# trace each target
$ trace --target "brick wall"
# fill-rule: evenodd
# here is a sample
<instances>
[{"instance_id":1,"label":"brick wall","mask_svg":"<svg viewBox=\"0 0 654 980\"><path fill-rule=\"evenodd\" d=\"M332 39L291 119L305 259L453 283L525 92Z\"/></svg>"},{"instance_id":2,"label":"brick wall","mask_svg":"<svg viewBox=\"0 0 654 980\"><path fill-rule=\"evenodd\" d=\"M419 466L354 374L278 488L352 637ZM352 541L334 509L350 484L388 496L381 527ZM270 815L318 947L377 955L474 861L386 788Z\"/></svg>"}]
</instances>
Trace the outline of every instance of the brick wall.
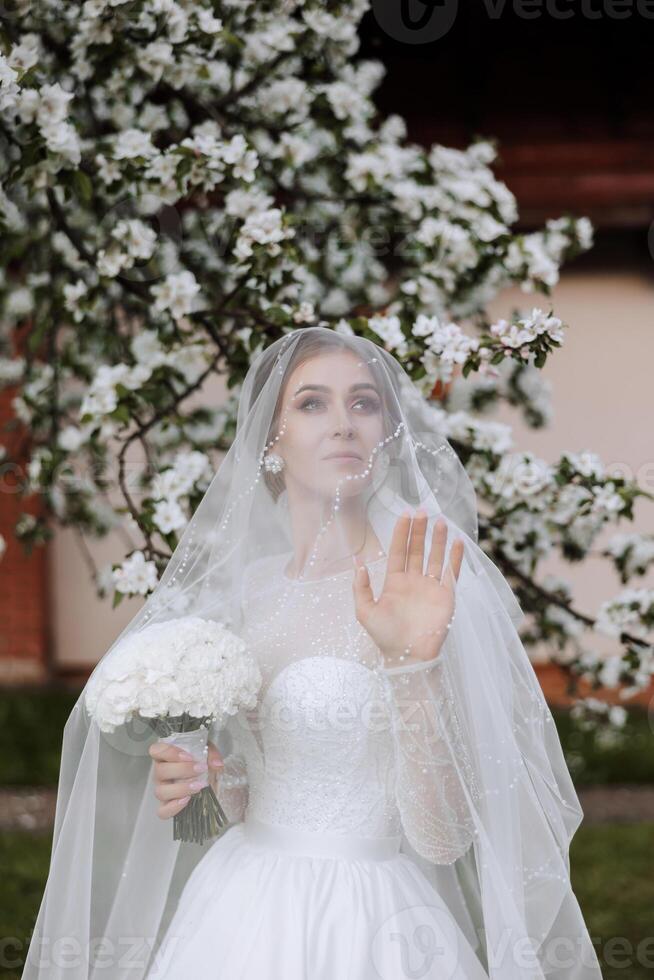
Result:
<instances>
[{"instance_id":1,"label":"brick wall","mask_svg":"<svg viewBox=\"0 0 654 980\"><path fill-rule=\"evenodd\" d=\"M14 466L0 460L0 531L6 543L6 550L0 561L0 684L26 683L45 680L49 674L47 555L45 547L35 548L30 555L26 555L23 546L15 537L13 530L20 513L37 514L41 503L37 496L20 497L15 488L22 475L16 472ZM8 454L13 456L18 445L25 440L25 429L6 431L6 423L14 416L10 405L16 389L6 388L0 392L0 443L7 446Z\"/></svg>"}]
</instances>

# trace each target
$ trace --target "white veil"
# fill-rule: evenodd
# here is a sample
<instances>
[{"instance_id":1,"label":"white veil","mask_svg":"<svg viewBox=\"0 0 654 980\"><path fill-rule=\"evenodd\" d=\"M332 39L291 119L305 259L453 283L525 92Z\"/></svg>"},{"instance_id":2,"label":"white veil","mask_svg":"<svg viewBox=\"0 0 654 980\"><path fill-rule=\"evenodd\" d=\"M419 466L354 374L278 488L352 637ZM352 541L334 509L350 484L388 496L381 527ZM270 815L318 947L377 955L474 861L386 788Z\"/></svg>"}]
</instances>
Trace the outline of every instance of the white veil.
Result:
<instances>
[{"instance_id":1,"label":"white veil","mask_svg":"<svg viewBox=\"0 0 654 980\"><path fill-rule=\"evenodd\" d=\"M279 405L291 372L315 358L345 351L353 355L361 383L375 386L383 434L357 468L322 489L310 555L296 574L299 581L346 568L365 541L352 539L351 508L360 508L387 555L395 522L407 505L427 510L430 528L439 514L448 522L448 549L454 537L464 538L465 552L456 590L456 610L448 636L435 664L393 667L381 673L400 715L410 705L411 725L398 723L395 743L398 803L403 829L402 850L416 861L439 892L491 978L593 980L602 974L570 883L568 849L582 814L549 710L516 629L523 614L505 578L477 545L477 512L474 490L460 460L436 425L434 415L398 361L372 341L321 327L294 329L257 355L241 389L236 435L151 596L94 669L100 670L125 636L186 615L219 621L239 633L252 569L280 568L279 560L292 551L293 539L284 474L268 466L285 428ZM65 726L50 872L23 975L24 980L144 979L189 875L214 842L198 845L173 840L170 821L158 820L148 748L155 736L139 718L107 735L86 712L83 690ZM276 620L292 630L295 589L270 576ZM218 747L228 755L237 729L215 731ZM268 650L261 665L277 670ZM324 462L317 461L313 478L319 480ZM247 736L247 720L241 719L240 734Z\"/></svg>"}]
</instances>

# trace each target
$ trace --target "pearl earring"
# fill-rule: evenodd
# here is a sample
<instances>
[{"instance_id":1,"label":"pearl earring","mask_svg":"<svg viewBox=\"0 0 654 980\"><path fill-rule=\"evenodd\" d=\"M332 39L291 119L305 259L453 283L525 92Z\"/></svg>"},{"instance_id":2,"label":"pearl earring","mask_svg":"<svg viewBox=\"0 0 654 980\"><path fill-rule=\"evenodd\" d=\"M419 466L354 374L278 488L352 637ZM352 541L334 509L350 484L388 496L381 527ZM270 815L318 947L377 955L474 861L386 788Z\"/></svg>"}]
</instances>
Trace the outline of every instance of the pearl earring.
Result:
<instances>
[{"instance_id":1,"label":"pearl earring","mask_svg":"<svg viewBox=\"0 0 654 980\"><path fill-rule=\"evenodd\" d=\"M269 472L274 473L279 473L284 467L284 461L281 456L271 451L264 456L263 461L264 469Z\"/></svg>"}]
</instances>

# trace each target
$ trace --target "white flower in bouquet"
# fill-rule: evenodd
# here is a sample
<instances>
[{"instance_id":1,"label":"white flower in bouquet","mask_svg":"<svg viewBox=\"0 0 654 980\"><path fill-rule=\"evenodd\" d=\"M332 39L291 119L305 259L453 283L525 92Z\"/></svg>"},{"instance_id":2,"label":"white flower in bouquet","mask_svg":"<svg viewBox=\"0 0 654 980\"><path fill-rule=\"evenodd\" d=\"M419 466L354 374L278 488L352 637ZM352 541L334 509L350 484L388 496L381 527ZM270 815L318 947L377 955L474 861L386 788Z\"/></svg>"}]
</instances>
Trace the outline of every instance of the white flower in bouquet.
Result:
<instances>
[{"instance_id":1,"label":"white flower in bouquet","mask_svg":"<svg viewBox=\"0 0 654 980\"><path fill-rule=\"evenodd\" d=\"M245 642L221 624L196 617L184 617L151 625L124 638L95 671L88 683L85 698L87 708L103 732L112 732L137 714L146 719L187 714L197 718L211 718L220 728L240 707L254 708L262 678L258 666L248 653Z\"/></svg>"},{"instance_id":2,"label":"white flower in bouquet","mask_svg":"<svg viewBox=\"0 0 654 980\"><path fill-rule=\"evenodd\" d=\"M241 708L255 708L262 679L259 668L243 640L222 624L198 617L188 616L150 625L125 637L98 667L89 680L85 693L86 708L103 732L111 732L138 716L146 720L160 738L185 748L199 761L206 755L209 725L215 723L219 729ZM212 788L206 785L174 819L174 838L202 843L228 822Z\"/></svg>"}]
</instances>

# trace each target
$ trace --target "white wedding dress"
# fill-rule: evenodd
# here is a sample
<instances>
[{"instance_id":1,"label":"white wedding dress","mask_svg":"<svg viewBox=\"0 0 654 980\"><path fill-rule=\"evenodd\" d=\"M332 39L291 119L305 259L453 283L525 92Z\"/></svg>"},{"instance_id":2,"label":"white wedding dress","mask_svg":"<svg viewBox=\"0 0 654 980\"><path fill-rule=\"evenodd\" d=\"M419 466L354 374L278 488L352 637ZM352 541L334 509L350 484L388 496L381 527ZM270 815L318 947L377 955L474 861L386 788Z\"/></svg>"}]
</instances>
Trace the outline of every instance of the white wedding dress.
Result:
<instances>
[{"instance_id":1,"label":"white wedding dress","mask_svg":"<svg viewBox=\"0 0 654 980\"><path fill-rule=\"evenodd\" d=\"M313 581L294 581L285 575L288 554L255 565L248 578L244 637L258 656L265 681L257 710L237 715L214 737L226 759L218 796L234 824L214 842L192 870L148 975L148 980L392 980L418 976L427 980L487 980L487 973L437 890L413 859L399 848L407 832L413 845L440 864L452 861L471 843L457 808L455 775L442 759L440 772L424 774L424 768L396 765L398 743L390 722L388 694L417 668L382 668L378 651L354 616L351 570ZM440 812L430 812L429 780L441 780ZM368 563L376 595L381 584L386 558ZM275 615L279 590L294 597L292 617L285 602L283 622Z\"/></svg>"}]
</instances>

